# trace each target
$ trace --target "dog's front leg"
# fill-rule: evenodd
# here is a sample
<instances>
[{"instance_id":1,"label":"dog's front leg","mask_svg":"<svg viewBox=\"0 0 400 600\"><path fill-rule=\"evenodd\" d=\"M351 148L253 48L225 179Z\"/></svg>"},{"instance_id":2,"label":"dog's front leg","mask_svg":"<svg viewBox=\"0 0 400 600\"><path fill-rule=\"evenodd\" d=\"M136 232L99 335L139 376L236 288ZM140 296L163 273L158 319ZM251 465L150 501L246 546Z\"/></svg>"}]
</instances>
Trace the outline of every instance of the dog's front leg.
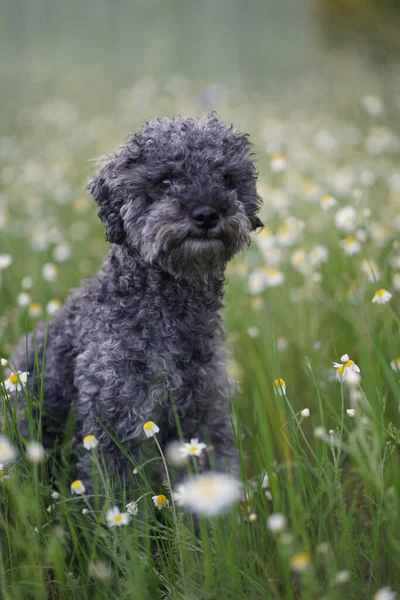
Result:
<instances>
[{"instance_id":1,"label":"dog's front leg","mask_svg":"<svg viewBox=\"0 0 400 600\"><path fill-rule=\"evenodd\" d=\"M228 472L236 476L240 475L240 460L229 410L228 401L226 397L213 398L214 401L205 416L205 423L210 435L211 442L214 448L216 465L218 470Z\"/></svg>"}]
</instances>

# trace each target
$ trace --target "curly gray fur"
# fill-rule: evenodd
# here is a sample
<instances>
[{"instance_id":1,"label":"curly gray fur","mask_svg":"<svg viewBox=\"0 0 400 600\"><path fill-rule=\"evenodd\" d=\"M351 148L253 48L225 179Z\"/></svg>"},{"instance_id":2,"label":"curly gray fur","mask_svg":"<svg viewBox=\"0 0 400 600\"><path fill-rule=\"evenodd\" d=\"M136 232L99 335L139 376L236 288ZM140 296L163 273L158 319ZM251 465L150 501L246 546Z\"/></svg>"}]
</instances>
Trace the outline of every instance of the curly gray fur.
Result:
<instances>
[{"instance_id":1,"label":"curly gray fur","mask_svg":"<svg viewBox=\"0 0 400 600\"><path fill-rule=\"evenodd\" d=\"M87 481L90 477L90 455L82 448L81 437L93 432L98 438L110 468L123 472L126 461L106 432L111 431L133 452L139 447L144 422L153 418L161 408L162 417L157 416L164 442L177 436L171 398L177 410L186 438L197 436L204 425L214 446L218 468L238 471L238 457L228 409L229 389L225 361L223 324L219 312L222 303L225 266L232 257L250 243L250 231L262 225L257 216L260 204L256 189L256 174L247 135L239 134L213 113L201 118L160 118L147 123L101 167L88 186L97 203L111 249L99 273L81 283L48 326L42 324L26 339L22 339L12 361L16 368L30 372L29 386L36 395L39 387L34 364L35 345L44 372L43 439L49 446L54 440L53 425L62 431L72 405L78 415L77 447L79 476ZM200 220L211 213L216 222L205 227ZM26 424L21 421L20 430L27 436Z\"/></svg>"}]
</instances>

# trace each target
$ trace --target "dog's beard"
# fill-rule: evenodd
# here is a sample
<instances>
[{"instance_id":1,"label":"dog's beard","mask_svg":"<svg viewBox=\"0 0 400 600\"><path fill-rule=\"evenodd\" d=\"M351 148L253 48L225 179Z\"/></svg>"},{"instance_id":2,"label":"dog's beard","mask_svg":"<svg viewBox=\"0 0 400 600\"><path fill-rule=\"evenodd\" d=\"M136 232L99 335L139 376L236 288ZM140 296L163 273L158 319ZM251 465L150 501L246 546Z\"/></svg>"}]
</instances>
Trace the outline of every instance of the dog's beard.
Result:
<instances>
[{"instance_id":1,"label":"dog's beard","mask_svg":"<svg viewBox=\"0 0 400 600\"><path fill-rule=\"evenodd\" d=\"M139 250L142 257L146 262L159 265L162 269L178 277L182 276L189 279L198 277L221 276L228 261L237 253L250 243L250 223L240 204L235 215L223 218L217 227L211 232L202 232L195 228L189 218L183 218L171 207L163 212L158 210L148 216L143 228L139 246Z\"/></svg>"}]
</instances>

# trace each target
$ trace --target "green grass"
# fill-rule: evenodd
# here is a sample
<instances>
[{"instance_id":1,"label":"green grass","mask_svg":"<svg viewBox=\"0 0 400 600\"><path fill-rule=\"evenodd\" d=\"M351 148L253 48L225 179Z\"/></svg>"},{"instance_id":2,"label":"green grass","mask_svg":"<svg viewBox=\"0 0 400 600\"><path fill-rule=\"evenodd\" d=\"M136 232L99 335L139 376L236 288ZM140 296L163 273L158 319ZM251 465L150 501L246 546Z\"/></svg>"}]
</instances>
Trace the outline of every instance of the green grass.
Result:
<instances>
[{"instance_id":1,"label":"green grass","mask_svg":"<svg viewBox=\"0 0 400 600\"><path fill-rule=\"evenodd\" d=\"M400 589L399 375L388 364L400 354L400 301L391 279L400 266L398 235L400 208L398 110L387 97L384 116L371 117L350 94L347 110L326 115L294 111L280 120L278 108L259 104L220 107L222 116L252 133L260 175L260 192L265 200L262 217L273 235L273 249L260 247L267 238L255 237L251 248L230 266L227 275L226 315L231 372L239 385L234 407L247 501L233 507L230 514L194 523L178 506L174 514L169 486L153 477L153 462L139 469L139 486L123 490L101 470L101 447L93 452L93 468L97 483L93 497L71 496L70 485L75 477L70 440L39 465L32 465L24 454L3 468L7 478L0 481L0 596L2 600L172 598L201 599L370 599L383 585ZM151 110L127 105L99 118L75 114L75 106L43 107L22 112L12 136L1 140L0 254L10 254L14 262L1 272L0 303L0 356L8 357L20 336L30 330L37 319L17 303L23 277L31 277L30 302L39 302L45 318L45 305L53 298L63 301L82 278L96 271L107 248L93 202L82 191L93 169L91 158L114 149L148 114L198 113L192 98L156 96L150 99ZM347 352L361 369L361 383L353 390L335 380L332 364ZM264 267L276 268L284 274L284 284L250 294L251 274ZM127 501L138 500L138 513L126 527L110 529L106 525L105 512L116 504L123 511ZM342 232L335 224L335 213L349 204L357 211L354 232ZM359 254L346 256L341 240L357 231L362 243ZM274 533L267 528L267 517L280 512L288 519L284 532ZM288 157L284 173L273 173L270 155L281 151ZM371 304L372 297L380 286L393 292L393 297L388 305ZM380 272L379 282L370 281L361 268L362 260L375 262ZM317 244L328 248L327 260L318 264L307 257ZM59 272L54 282L42 278L42 266L49 262L58 264ZM150 496L163 493L171 500L168 508L158 512ZM299 232L287 243L281 226L294 220ZM304 552L309 565L301 573L293 569L293 557ZM271 382L281 376L286 382L286 397L275 395ZM330 193L338 204L329 211L321 211L320 197ZM302 248L307 254L305 262L292 266L293 250ZM67 245L72 253L60 262L60 245ZM6 434L15 439L12 420L3 426ZM336 573L348 570L348 581L339 584ZM269 489L261 487L264 473L269 474ZM157 454L154 438L144 442ZM310 418L300 418L303 408L310 409ZM3 414L9 410L3 389ZM313 431L321 426L325 431L317 438ZM365 171L375 174L369 185ZM345 411L355 407L354 418Z\"/></svg>"}]
</instances>

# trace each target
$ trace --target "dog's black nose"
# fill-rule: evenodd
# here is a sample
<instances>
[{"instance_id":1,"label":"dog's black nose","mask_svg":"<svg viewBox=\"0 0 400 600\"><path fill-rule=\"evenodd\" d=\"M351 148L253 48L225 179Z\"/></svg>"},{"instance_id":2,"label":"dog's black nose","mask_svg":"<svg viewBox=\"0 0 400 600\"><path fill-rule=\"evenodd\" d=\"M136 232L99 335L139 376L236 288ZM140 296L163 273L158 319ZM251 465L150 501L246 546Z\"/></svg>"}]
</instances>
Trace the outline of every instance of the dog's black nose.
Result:
<instances>
[{"instance_id":1,"label":"dog's black nose","mask_svg":"<svg viewBox=\"0 0 400 600\"><path fill-rule=\"evenodd\" d=\"M219 216L217 211L210 207L197 207L192 213L192 218L198 227L204 229L212 229L217 224Z\"/></svg>"}]
</instances>

